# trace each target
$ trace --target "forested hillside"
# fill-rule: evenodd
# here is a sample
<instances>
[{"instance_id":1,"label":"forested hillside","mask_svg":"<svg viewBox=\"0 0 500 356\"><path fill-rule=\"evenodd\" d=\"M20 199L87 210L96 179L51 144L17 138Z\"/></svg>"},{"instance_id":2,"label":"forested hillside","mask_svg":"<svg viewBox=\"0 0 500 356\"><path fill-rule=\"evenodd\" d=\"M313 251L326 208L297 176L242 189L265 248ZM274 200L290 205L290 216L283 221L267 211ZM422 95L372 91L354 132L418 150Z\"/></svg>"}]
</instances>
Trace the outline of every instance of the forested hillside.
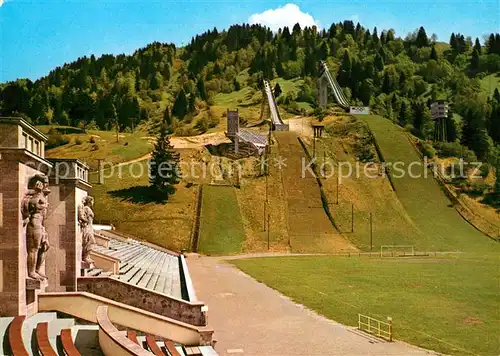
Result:
<instances>
[{"instance_id":1,"label":"forested hillside","mask_svg":"<svg viewBox=\"0 0 500 356\"><path fill-rule=\"evenodd\" d=\"M448 99L455 114L448 122L448 140L453 141L459 140L473 150L480 159L490 160L496 155L495 145L500 143L500 96L498 89L489 91L500 82L494 74L500 72L500 34L491 34L483 43L459 33L453 33L448 43L438 42L435 35L429 36L423 27L403 38L397 36L394 30L367 29L348 20L319 31L315 27L302 29L297 23L292 29L285 27L277 33L258 25L236 25L220 32L215 28L193 38L190 44L183 48L177 48L173 45L155 42L129 55L105 55L99 58L85 57L57 68L44 77L34 82L24 79L0 84L0 112L2 116L22 116L37 124L58 124L107 129L132 130L142 122L167 120L173 131L212 105L215 94L238 91L249 85L255 91L259 90L262 78L303 78L300 90L283 94L278 100L287 110L298 111L296 101L307 102L314 106L316 101L315 85L319 59L326 61L353 104L371 105L373 111L395 121L422 138L430 137L432 133L429 104L434 99Z\"/></svg>"}]
</instances>

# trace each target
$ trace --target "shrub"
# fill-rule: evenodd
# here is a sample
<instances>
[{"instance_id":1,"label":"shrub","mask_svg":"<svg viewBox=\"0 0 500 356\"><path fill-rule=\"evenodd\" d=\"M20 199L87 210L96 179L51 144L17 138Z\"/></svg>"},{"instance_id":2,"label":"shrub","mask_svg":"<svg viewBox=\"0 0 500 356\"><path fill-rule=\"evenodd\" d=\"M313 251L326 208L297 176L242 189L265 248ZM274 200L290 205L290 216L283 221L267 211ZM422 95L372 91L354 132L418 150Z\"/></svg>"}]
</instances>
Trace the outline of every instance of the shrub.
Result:
<instances>
[{"instance_id":1,"label":"shrub","mask_svg":"<svg viewBox=\"0 0 500 356\"><path fill-rule=\"evenodd\" d=\"M433 145L436 149L439 156L444 158L445 157L461 157L462 153L465 148L457 142L437 142Z\"/></svg>"},{"instance_id":2,"label":"shrub","mask_svg":"<svg viewBox=\"0 0 500 356\"><path fill-rule=\"evenodd\" d=\"M487 178L490 172L491 166L487 163L483 163L479 169L481 177L485 179Z\"/></svg>"},{"instance_id":3,"label":"shrub","mask_svg":"<svg viewBox=\"0 0 500 356\"><path fill-rule=\"evenodd\" d=\"M92 147L92 151L96 151L99 150L99 145L98 144L94 144Z\"/></svg>"},{"instance_id":4,"label":"shrub","mask_svg":"<svg viewBox=\"0 0 500 356\"><path fill-rule=\"evenodd\" d=\"M436 152L436 151L432 145L426 142L421 142L420 147L421 153L425 156L429 158L433 158L435 156Z\"/></svg>"},{"instance_id":5,"label":"shrub","mask_svg":"<svg viewBox=\"0 0 500 356\"><path fill-rule=\"evenodd\" d=\"M467 191L470 195L475 196L480 196L484 195L489 189L491 187L487 184L483 182L473 182L469 187Z\"/></svg>"},{"instance_id":6,"label":"shrub","mask_svg":"<svg viewBox=\"0 0 500 356\"><path fill-rule=\"evenodd\" d=\"M91 136L89 140L90 143L93 144L96 142L95 137L93 136Z\"/></svg>"},{"instance_id":7,"label":"shrub","mask_svg":"<svg viewBox=\"0 0 500 356\"><path fill-rule=\"evenodd\" d=\"M75 139L75 145L81 145L83 143L81 139L78 137Z\"/></svg>"},{"instance_id":8,"label":"shrub","mask_svg":"<svg viewBox=\"0 0 500 356\"><path fill-rule=\"evenodd\" d=\"M56 133L56 134L49 135L49 137L47 141L46 148L49 149L64 145L69 143L69 140L65 138L60 134Z\"/></svg>"}]
</instances>

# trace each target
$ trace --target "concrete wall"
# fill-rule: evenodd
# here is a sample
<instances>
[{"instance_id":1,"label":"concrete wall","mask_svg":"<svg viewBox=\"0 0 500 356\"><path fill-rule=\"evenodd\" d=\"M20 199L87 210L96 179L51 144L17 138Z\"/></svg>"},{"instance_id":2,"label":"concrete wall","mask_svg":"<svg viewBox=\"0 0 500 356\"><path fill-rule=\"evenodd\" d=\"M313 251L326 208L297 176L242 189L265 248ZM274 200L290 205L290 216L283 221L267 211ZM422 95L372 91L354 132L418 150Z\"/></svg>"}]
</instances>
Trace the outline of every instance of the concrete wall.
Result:
<instances>
[{"instance_id":1,"label":"concrete wall","mask_svg":"<svg viewBox=\"0 0 500 356\"><path fill-rule=\"evenodd\" d=\"M125 304L167 317L192 325L199 326L206 326L206 314L201 310L204 305L202 302L189 302L174 298L112 278L106 277L82 277L78 279L78 291L92 293Z\"/></svg>"},{"instance_id":2,"label":"concrete wall","mask_svg":"<svg viewBox=\"0 0 500 356\"><path fill-rule=\"evenodd\" d=\"M103 353L107 356L153 356L153 353L147 351L137 344L130 340L112 324L108 317L108 307L102 306L97 309L97 321L99 325L99 345Z\"/></svg>"},{"instance_id":3,"label":"concrete wall","mask_svg":"<svg viewBox=\"0 0 500 356\"><path fill-rule=\"evenodd\" d=\"M2 133L0 137L0 147L9 148L24 148L24 145L21 145L20 139L22 136L22 130L21 126L0 123L0 132Z\"/></svg>"},{"instance_id":4,"label":"concrete wall","mask_svg":"<svg viewBox=\"0 0 500 356\"><path fill-rule=\"evenodd\" d=\"M40 295L38 299L38 307L40 311L58 311L93 323L97 323L97 310L99 306L108 306L108 313L110 321L116 325L165 338L186 345L211 345L213 330L207 327L197 327L127 305L105 298L100 297L89 293L74 292L72 293L45 293Z\"/></svg>"}]
</instances>

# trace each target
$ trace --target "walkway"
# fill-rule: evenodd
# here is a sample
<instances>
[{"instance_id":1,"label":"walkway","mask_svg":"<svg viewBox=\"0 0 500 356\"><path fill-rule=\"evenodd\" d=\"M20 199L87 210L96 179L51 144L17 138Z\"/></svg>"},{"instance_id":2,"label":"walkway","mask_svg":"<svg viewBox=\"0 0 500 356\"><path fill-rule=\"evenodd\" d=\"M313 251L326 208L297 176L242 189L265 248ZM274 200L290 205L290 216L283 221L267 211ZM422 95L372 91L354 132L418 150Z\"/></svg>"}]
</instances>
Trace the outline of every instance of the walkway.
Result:
<instances>
[{"instance_id":1,"label":"walkway","mask_svg":"<svg viewBox=\"0 0 500 356\"><path fill-rule=\"evenodd\" d=\"M189 270L199 298L209 306L208 317L209 325L215 329L216 350L221 355L253 356L336 355L433 355L435 354L401 342L388 343L360 334L353 328L342 325L318 315L302 306L295 303L279 293L243 273L219 257L206 257L193 254L188 257Z\"/></svg>"}]
</instances>

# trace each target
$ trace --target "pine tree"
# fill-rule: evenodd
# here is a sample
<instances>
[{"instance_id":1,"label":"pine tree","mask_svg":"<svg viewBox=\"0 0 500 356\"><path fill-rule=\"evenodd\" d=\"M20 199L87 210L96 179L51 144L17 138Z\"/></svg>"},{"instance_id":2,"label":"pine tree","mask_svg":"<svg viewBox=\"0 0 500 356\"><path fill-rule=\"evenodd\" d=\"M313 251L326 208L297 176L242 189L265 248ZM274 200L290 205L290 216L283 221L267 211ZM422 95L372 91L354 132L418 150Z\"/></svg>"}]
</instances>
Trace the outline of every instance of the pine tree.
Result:
<instances>
[{"instance_id":1,"label":"pine tree","mask_svg":"<svg viewBox=\"0 0 500 356\"><path fill-rule=\"evenodd\" d=\"M374 64L376 70L378 71L382 71L384 68L384 61L380 53L377 53Z\"/></svg>"},{"instance_id":2,"label":"pine tree","mask_svg":"<svg viewBox=\"0 0 500 356\"><path fill-rule=\"evenodd\" d=\"M421 26L418 31L416 39L416 43L417 47L422 48L420 47L425 47L429 46L429 41L425 30L423 26Z\"/></svg>"},{"instance_id":3,"label":"pine tree","mask_svg":"<svg viewBox=\"0 0 500 356\"><path fill-rule=\"evenodd\" d=\"M470 64L470 68L475 71L479 69L480 64L480 60L479 53L476 48L475 50L474 48L472 55Z\"/></svg>"},{"instance_id":4,"label":"pine tree","mask_svg":"<svg viewBox=\"0 0 500 356\"><path fill-rule=\"evenodd\" d=\"M491 137L495 143L500 144L500 102L499 102L495 100L492 103L492 108L490 116L488 122L488 132Z\"/></svg>"},{"instance_id":5,"label":"pine tree","mask_svg":"<svg viewBox=\"0 0 500 356\"><path fill-rule=\"evenodd\" d=\"M438 61L436 60L438 60L438 56L435 46L432 46L431 54L430 55L430 59Z\"/></svg>"},{"instance_id":6,"label":"pine tree","mask_svg":"<svg viewBox=\"0 0 500 356\"><path fill-rule=\"evenodd\" d=\"M475 43L473 48L475 51L476 49L478 53L481 54L481 49L482 51L481 45L478 38L476 36Z\"/></svg>"},{"instance_id":7,"label":"pine tree","mask_svg":"<svg viewBox=\"0 0 500 356\"><path fill-rule=\"evenodd\" d=\"M449 43L451 48L453 51L457 51L458 47L457 41L455 33L452 33L450 39Z\"/></svg>"},{"instance_id":8,"label":"pine tree","mask_svg":"<svg viewBox=\"0 0 500 356\"><path fill-rule=\"evenodd\" d=\"M498 88L495 88L493 96L493 100L494 98L500 105L500 93Z\"/></svg>"},{"instance_id":9,"label":"pine tree","mask_svg":"<svg viewBox=\"0 0 500 356\"><path fill-rule=\"evenodd\" d=\"M239 82L236 77L235 77L233 81L234 89L235 91L239 91L241 88L241 86Z\"/></svg>"},{"instance_id":10,"label":"pine tree","mask_svg":"<svg viewBox=\"0 0 500 356\"><path fill-rule=\"evenodd\" d=\"M398 117L399 124L404 127L410 120L410 114L407 106L406 101L402 101Z\"/></svg>"},{"instance_id":11,"label":"pine tree","mask_svg":"<svg viewBox=\"0 0 500 356\"><path fill-rule=\"evenodd\" d=\"M274 94L275 98L277 98L282 94L282 90L278 82L277 82L274 88Z\"/></svg>"},{"instance_id":12,"label":"pine tree","mask_svg":"<svg viewBox=\"0 0 500 356\"><path fill-rule=\"evenodd\" d=\"M174 103L174 105L172 110L172 114L177 117L181 120L184 118L188 111L188 102L185 93L183 89L181 89L178 94Z\"/></svg>"},{"instance_id":13,"label":"pine tree","mask_svg":"<svg viewBox=\"0 0 500 356\"><path fill-rule=\"evenodd\" d=\"M206 100L208 97L206 92L205 85L203 80L204 79L200 77L197 82L197 88L199 96L202 100Z\"/></svg>"},{"instance_id":14,"label":"pine tree","mask_svg":"<svg viewBox=\"0 0 500 356\"><path fill-rule=\"evenodd\" d=\"M167 107L164 112L163 118L163 122L166 126L166 127L170 129L172 124L172 118L171 116L169 107Z\"/></svg>"},{"instance_id":15,"label":"pine tree","mask_svg":"<svg viewBox=\"0 0 500 356\"><path fill-rule=\"evenodd\" d=\"M180 182L181 177L179 165L180 158L178 153L174 151L167 133L166 124L161 124L160 131L152 155L149 165L150 183L155 192L154 196L159 201L167 201L170 195L176 191L174 186Z\"/></svg>"}]
</instances>

